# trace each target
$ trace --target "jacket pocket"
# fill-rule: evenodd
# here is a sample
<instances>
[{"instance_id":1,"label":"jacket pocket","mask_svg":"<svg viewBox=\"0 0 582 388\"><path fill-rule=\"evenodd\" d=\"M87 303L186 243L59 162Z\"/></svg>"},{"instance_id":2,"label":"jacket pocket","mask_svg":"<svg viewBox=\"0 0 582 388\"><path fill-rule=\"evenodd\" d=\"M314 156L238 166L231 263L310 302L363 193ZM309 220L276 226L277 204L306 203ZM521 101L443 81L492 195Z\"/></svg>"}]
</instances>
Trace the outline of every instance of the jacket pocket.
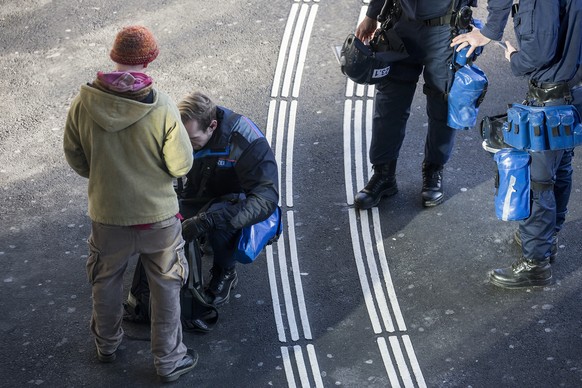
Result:
<instances>
[{"instance_id":1,"label":"jacket pocket","mask_svg":"<svg viewBox=\"0 0 582 388\"><path fill-rule=\"evenodd\" d=\"M523 37L532 36L534 32L534 12L535 2L520 2L518 12L513 16L514 27L514 31L517 37L519 42Z\"/></svg>"}]
</instances>

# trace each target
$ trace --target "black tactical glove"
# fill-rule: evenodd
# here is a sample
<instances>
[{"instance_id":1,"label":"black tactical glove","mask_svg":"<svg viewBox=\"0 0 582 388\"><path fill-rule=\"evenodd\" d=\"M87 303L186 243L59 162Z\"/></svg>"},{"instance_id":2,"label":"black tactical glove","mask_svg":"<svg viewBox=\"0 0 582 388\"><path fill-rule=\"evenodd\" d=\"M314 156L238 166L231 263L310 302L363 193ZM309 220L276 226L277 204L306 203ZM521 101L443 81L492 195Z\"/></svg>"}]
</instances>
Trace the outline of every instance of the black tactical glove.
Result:
<instances>
[{"instance_id":1,"label":"black tactical glove","mask_svg":"<svg viewBox=\"0 0 582 388\"><path fill-rule=\"evenodd\" d=\"M214 224L210 216L209 218L206 213L202 212L191 218L186 219L182 224L182 235L185 241L191 241L200 237L204 235L214 227Z\"/></svg>"}]
</instances>

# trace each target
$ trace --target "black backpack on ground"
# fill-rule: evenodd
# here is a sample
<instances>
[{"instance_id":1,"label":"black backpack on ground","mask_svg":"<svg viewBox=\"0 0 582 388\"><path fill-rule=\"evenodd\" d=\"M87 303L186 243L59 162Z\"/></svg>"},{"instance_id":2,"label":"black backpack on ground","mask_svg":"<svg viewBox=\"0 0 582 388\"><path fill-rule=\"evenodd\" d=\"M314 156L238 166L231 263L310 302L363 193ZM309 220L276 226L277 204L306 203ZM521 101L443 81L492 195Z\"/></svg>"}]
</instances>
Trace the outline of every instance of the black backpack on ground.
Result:
<instances>
[{"instance_id":1,"label":"black backpack on ground","mask_svg":"<svg viewBox=\"0 0 582 388\"><path fill-rule=\"evenodd\" d=\"M189 268L189 274L187 283L183 286L180 293L181 313L181 318L183 330L189 332L207 333L212 330L216 324L218 319L218 312L216 308L205 300L203 294L203 288L201 258L202 256L199 244L197 240L188 242L185 248L185 253ZM150 292L147 277L140 259L138 260L134 274L131 288L127 300L124 304L125 313L124 318L125 320L137 323L150 323Z\"/></svg>"}]
</instances>

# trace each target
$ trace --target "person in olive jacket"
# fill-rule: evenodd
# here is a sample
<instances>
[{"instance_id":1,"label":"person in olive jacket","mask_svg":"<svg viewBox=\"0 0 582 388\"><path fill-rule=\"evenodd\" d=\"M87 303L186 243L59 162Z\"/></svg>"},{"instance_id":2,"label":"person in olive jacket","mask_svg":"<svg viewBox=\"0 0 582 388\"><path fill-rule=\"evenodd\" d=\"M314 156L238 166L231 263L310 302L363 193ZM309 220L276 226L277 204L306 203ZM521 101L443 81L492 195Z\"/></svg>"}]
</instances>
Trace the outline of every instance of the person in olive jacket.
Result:
<instances>
[{"instance_id":1,"label":"person in olive jacket","mask_svg":"<svg viewBox=\"0 0 582 388\"><path fill-rule=\"evenodd\" d=\"M180 316L180 290L188 275L179 215L179 206L173 186L173 179L187 174L193 162L192 148L175 103L164 93L153 87L153 80L143 71L160 53L155 38L149 30L142 26L124 27L117 35L110 56L116 66L113 72L99 72L94 82L81 86L80 92L72 102L67 117L63 142L66 159L75 172L88 179L88 208L92 224L87 263L87 275L92 286L93 308L90 327L95 339L98 360L102 362L113 362L124 333L121 325L123 313L123 274L130 260L140 255L149 281L151 293L151 347L156 371L163 382L175 380L195 367L199 356L183 344Z\"/></svg>"}]
</instances>

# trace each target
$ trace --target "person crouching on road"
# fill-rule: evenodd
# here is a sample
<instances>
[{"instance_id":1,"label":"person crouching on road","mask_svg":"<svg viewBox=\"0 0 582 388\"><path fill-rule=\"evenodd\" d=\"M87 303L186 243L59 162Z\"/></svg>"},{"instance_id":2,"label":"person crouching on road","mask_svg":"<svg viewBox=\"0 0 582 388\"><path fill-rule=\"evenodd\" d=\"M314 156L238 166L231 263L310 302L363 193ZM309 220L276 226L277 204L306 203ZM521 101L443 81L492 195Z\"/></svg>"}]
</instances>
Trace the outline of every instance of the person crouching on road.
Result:
<instances>
[{"instance_id":1,"label":"person crouching on road","mask_svg":"<svg viewBox=\"0 0 582 388\"><path fill-rule=\"evenodd\" d=\"M182 225L184 239L188 241L205 236L206 245L210 247L214 255L209 282L205 291L208 301L216 306L228 302L231 291L238 283L234 255L241 228L266 220L275 210L279 201L278 186L278 170L274 155L264 135L251 120L224 107L219 107L207 96L199 92L194 92L184 98L178 105L183 123L189 135L194 152L194 164L187 177L181 197L181 213L187 218Z\"/></svg>"},{"instance_id":2,"label":"person crouching on road","mask_svg":"<svg viewBox=\"0 0 582 388\"><path fill-rule=\"evenodd\" d=\"M87 275L92 286L93 308L90 327L95 339L98 360L105 363L113 362L124 333L121 326L123 313L123 274L130 260L140 255L151 288L151 348L157 373L163 382L173 381L194 368L198 360L197 353L183 345L180 315L180 290L188 275L188 266L185 258L179 213L179 206L173 186L173 179L185 175L190 169L193 161L192 148L175 103L165 94L153 87L153 80L143 72L160 52L152 32L143 26L127 26L117 34L110 56L116 66L113 72L100 72L92 83L81 86L80 92L72 102L67 118L64 135L64 152L68 163L79 175L88 178L88 207L92 225L89 243L90 254L87 260Z\"/></svg>"}]
</instances>

